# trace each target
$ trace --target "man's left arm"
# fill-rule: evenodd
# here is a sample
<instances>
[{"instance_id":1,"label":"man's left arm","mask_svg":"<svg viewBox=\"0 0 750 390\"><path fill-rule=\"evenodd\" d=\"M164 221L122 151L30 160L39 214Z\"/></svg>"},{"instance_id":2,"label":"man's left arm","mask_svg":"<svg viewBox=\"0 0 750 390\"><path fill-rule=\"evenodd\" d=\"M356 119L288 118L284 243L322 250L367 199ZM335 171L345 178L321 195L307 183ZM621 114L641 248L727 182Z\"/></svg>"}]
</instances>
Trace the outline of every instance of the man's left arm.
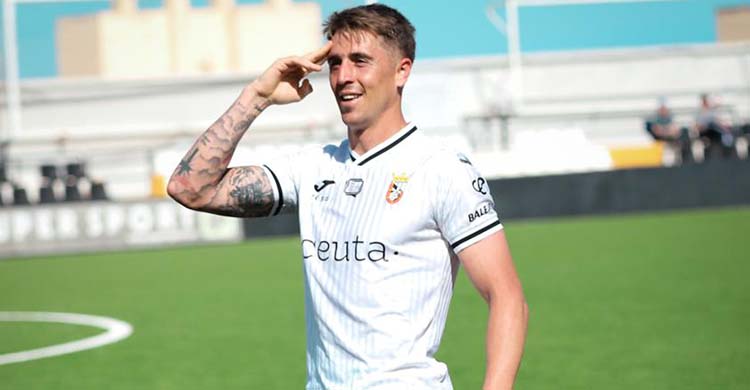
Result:
<instances>
[{"instance_id":1,"label":"man's left arm","mask_svg":"<svg viewBox=\"0 0 750 390\"><path fill-rule=\"evenodd\" d=\"M528 309L504 233L500 230L460 251L458 256L470 279L489 307L489 314L486 338L486 372L483 389L487 390L512 389L523 352L528 320Z\"/></svg>"}]
</instances>

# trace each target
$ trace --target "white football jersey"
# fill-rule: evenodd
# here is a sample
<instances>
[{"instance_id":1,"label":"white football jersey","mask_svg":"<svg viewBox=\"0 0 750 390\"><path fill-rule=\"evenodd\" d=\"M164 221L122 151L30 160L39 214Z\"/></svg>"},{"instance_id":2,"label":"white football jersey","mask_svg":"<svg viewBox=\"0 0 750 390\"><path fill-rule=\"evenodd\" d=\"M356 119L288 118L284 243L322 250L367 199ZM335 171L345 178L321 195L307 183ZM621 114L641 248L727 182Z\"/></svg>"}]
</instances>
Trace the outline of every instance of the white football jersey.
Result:
<instances>
[{"instance_id":1,"label":"white football jersey","mask_svg":"<svg viewBox=\"0 0 750 390\"><path fill-rule=\"evenodd\" d=\"M271 214L298 209L304 270L307 342L307 390L422 389L452 389L447 367L434 358L443 332L458 265L456 253L501 229L488 185L465 156L426 138L416 126L409 124L386 141L361 156L350 150L348 142L312 149L268 163L265 168L274 185L276 203Z\"/></svg>"}]
</instances>

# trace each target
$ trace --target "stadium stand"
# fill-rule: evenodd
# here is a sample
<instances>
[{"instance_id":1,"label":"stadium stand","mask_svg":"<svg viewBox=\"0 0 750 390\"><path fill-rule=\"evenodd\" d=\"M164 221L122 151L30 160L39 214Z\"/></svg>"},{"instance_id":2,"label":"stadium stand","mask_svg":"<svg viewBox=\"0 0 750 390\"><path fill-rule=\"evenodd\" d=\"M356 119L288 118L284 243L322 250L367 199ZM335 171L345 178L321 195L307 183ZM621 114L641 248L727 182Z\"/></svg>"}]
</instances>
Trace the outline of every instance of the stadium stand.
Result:
<instances>
[{"instance_id":1,"label":"stadium stand","mask_svg":"<svg viewBox=\"0 0 750 390\"><path fill-rule=\"evenodd\" d=\"M25 206L30 204L27 194L26 190L22 187L18 186L13 186L13 206Z\"/></svg>"},{"instance_id":2,"label":"stadium stand","mask_svg":"<svg viewBox=\"0 0 750 390\"><path fill-rule=\"evenodd\" d=\"M79 201L83 200L80 187L86 179L84 173L83 164L79 163L70 163L66 165L67 176L65 178L65 201Z\"/></svg>"},{"instance_id":3,"label":"stadium stand","mask_svg":"<svg viewBox=\"0 0 750 390\"><path fill-rule=\"evenodd\" d=\"M9 206L22 206L30 204L25 189L20 185L12 180L11 179L8 170L8 165L5 160L0 159L0 207Z\"/></svg>"},{"instance_id":4,"label":"stadium stand","mask_svg":"<svg viewBox=\"0 0 750 390\"><path fill-rule=\"evenodd\" d=\"M42 165L40 168L41 172L42 182L39 188L39 204L56 203L59 198L55 193L59 183L59 179L56 165Z\"/></svg>"},{"instance_id":5,"label":"stadium stand","mask_svg":"<svg viewBox=\"0 0 750 390\"><path fill-rule=\"evenodd\" d=\"M85 168L85 164L81 162L72 162L60 166L47 164L41 166L42 184L40 187L39 203L71 202L75 202L87 200L103 200L107 199L104 183L97 181L93 181L86 175Z\"/></svg>"},{"instance_id":6,"label":"stadium stand","mask_svg":"<svg viewBox=\"0 0 750 390\"><path fill-rule=\"evenodd\" d=\"M8 186L7 179L7 172L6 167L4 161L0 160L0 207L5 206L7 202L5 192L6 194L6 187Z\"/></svg>"},{"instance_id":7,"label":"stadium stand","mask_svg":"<svg viewBox=\"0 0 750 390\"><path fill-rule=\"evenodd\" d=\"M524 54L524 92L522 101L515 106L501 105L502 76L508 62L504 56L417 61L406 91L406 114L432 136L470 152L487 177L514 177L539 174L597 171L625 165L618 157L635 150L635 164L652 166L660 152L662 164L671 165L677 160L669 148L659 148L643 129L643 120L653 112L654 96L664 96L670 100L676 123L692 124L696 110L695 97L706 89L719 95L737 124L750 119L750 92L740 81L745 73L744 63L750 44L730 44L597 50L560 53ZM108 194L115 199L143 199L160 194L157 177L168 177L194 136L211 124L252 75L228 75L172 79L130 80L22 80L24 132L16 135L9 157L17 183L27 188L41 188L38 166L46 161L87 160L87 176L106 179ZM267 111L257 122L247 140L242 143L233 164L259 160L311 145L339 141L345 134L329 92L325 74L310 77L316 92L302 104ZM737 146L747 145L745 137Z\"/></svg>"},{"instance_id":8,"label":"stadium stand","mask_svg":"<svg viewBox=\"0 0 750 390\"><path fill-rule=\"evenodd\" d=\"M38 195L35 202L30 201L27 195L25 187L9 179L6 164L0 164L0 206L17 205L29 205L33 203L44 204L53 204L63 202L76 202L90 200L105 200L109 199L106 192L105 184L100 181L93 180L86 174L84 162L74 162L61 165L49 164L43 164L39 166Z\"/></svg>"},{"instance_id":9,"label":"stadium stand","mask_svg":"<svg viewBox=\"0 0 750 390\"><path fill-rule=\"evenodd\" d=\"M91 186L91 200L108 200L109 198L106 191L104 182L99 181L92 181Z\"/></svg>"}]
</instances>

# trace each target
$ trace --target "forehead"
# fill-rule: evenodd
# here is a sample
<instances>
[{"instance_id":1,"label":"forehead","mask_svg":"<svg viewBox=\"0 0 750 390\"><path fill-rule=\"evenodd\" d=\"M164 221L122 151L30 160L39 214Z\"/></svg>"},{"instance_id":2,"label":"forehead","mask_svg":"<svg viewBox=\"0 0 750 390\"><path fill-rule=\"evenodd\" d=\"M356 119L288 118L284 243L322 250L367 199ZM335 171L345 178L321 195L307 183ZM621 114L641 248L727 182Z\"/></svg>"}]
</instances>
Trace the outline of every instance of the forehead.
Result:
<instances>
[{"instance_id":1,"label":"forehead","mask_svg":"<svg viewBox=\"0 0 750 390\"><path fill-rule=\"evenodd\" d=\"M392 49L379 37L367 31L342 31L335 34L331 39L332 45L329 56L333 56L344 57L352 53L361 53L368 54L372 56L379 55L386 55L391 56L394 54Z\"/></svg>"}]
</instances>

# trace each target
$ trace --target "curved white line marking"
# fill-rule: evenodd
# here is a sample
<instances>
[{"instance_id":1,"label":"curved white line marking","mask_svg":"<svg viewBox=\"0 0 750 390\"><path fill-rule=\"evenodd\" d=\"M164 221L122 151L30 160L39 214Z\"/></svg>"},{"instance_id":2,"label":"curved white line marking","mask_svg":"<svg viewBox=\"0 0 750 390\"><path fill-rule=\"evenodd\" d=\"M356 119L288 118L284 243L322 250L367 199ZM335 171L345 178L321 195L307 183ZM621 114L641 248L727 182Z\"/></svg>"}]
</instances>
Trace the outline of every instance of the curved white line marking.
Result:
<instances>
[{"instance_id":1,"label":"curved white line marking","mask_svg":"<svg viewBox=\"0 0 750 390\"><path fill-rule=\"evenodd\" d=\"M89 326L100 328L107 331L98 335L74 341L36 349L3 354L0 354L0 365L8 364L67 354L94 348L117 342L129 336L134 331L130 324L116 319L105 317L71 313L37 312L0 312L0 321L11 322L39 322L62 323Z\"/></svg>"}]
</instances>

